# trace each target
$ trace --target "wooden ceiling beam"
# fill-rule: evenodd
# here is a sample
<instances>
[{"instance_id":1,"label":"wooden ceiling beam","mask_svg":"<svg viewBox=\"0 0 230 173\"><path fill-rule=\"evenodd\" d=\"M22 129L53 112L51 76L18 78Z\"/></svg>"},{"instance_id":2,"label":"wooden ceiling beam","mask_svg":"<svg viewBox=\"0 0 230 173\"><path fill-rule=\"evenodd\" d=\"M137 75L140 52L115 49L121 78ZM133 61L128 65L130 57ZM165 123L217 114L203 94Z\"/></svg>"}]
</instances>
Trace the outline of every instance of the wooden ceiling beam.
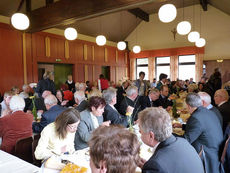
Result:
<instances>
[{"instance_id":1,"label":"wooden ceiling beam","mask_svg":"<svg viewBox=\"0 0 230 173\"><path fill-rule=\"evenodd\" d=\"M107 14L123 10L126 10L136 8L141 5L153 2L157 0L61 0L51 4L50 3L47 7L43 7L35 10L30 13L30 23L31 21L30 27L27 31L32 33L55 27L61 25L65 25L74 23L74 22L91 18Z\"/></svg>"},{"instance_id":2,"label":"wooden ceiling beam","mask_svg":"<svg viewBox=\"0 0 230 173\"><path fill-rule=\"evenodd\" d=\"M149 22L149 14L142 10L143 9L137 8L132 9L128 10L128 11L137 17L138 17L143 20L147 22Z\"/></svg>"},{"instance_id":3,"label":"wooden ceiling beam","mask_svg":"<svg viewBox=\"0 0 230 173\"><path fill-rule=\"evenodd\" d=\"M208 0L200 0L200 3L204 11L207 11Z\"/></svg>"}]
</instances>

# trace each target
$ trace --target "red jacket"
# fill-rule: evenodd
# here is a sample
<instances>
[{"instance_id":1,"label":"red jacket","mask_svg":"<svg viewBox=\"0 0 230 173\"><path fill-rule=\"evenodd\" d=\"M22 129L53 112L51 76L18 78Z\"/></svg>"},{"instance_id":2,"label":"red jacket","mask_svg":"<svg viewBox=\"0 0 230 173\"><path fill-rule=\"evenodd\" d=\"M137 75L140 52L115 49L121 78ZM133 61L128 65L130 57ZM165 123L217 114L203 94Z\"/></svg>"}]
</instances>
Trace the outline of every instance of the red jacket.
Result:
<instances>
[{"instance_id":1,"label":"red jacket","mask_svg":"<svg viewBox=\"0 0 230 173\"><path fill-rule=\"evenodd\" d=\"M32 136L32 129L33 115L31 114L27 114L22 111L17 111L9 115L3 116L5 117L0 118L0 137L2 137L2 140L1 149L6 152L13 154L14 152L15 145L18 139L24 138Z\"/></svg>"},{"instance_id":2,"label":"red jacket","mask_svg":"<svg viewBox=\"0 0 230 173\"><path fill-rule=\"evenodd\" d=\"M109 86L108 80L106 79L101 78L100 80L101 86L101 90L104 90L108 88Z\"/></svg>"}]
</instances>

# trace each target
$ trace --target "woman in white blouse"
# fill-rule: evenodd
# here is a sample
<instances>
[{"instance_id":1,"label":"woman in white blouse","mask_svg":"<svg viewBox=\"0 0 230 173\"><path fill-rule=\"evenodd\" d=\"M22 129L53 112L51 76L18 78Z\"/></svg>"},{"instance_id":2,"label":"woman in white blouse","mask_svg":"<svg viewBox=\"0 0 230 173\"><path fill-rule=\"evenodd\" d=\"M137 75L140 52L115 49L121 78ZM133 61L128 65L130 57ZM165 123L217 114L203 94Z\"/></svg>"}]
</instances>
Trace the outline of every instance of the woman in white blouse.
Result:
<instances>
[{"instance_id":1,"label":"woman in white blouse","mask_svg":"<svg viewBox=\"0 0 230 173\"><path fill-rule=\"evenodd\" d=\"M103 122L103 118L102 113L103 115L105 105L106 105L105 101L102 97L94 96L89 99L89 108L86 110L80 113L80 123L77 130L75 137L75 148L76 150L83 149L89 146L87 144L90 138L93 131L100 125L104 126L108 126L110 125L110 121L107 121Z\"/></svg>"},{"instance_id":2,"label":"woman in white blouse","mask_svg":"<svg viewBox=\"0 0 230 173\"><path fill-rule=\"evenodd\" d=\"M41 160L47 159L53 155L60 155L66 153L72 153L75 151L74 146L74 139L77 128L80 121L80 115L79 113L76 109L72 108L66 110L62 113L56 118L55 122L51 123L45 127L41 133L41 136L38 143L38 146L36 147L35 154L36 159Z\"/></svg>"}]
</instances>

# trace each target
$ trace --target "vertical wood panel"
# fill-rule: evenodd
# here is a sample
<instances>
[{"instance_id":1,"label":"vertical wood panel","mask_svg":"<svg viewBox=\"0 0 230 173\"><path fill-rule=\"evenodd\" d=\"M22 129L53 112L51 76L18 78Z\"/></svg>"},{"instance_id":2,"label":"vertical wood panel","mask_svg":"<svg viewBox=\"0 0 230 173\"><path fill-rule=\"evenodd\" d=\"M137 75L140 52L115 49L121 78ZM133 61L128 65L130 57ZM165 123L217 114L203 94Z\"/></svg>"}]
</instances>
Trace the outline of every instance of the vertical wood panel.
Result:
<instances>
[{"instance_id":1,"label":"vertical wood panel","mask_svg":"<svg viewBox=\"0 0 230 173\"><path fill-rule=\"evenodd\" d=\"M93 81L93 65L88 65L88 79L89 81Z\"/></svg>"},{"instance_id":2,"label":"vertical wood panel","mask_svg":"<svg viewBox=\"0 0 230 173\"><path fill-rule=\"evenodd\" d=\"M118 50L116 50L116 63L118 63Z\"/></svg>"},{"instance_id":3,"label":"vertical wood panel","mask_svg":"<svg viewBox=\"0 0 230 173\"><path fill-rule=\"evenodd\" d=\"M45 37L41 35L37 34L33 34L33 36L35 40L33 49L34 49L36 53L35 56L38 57L42 57L47 56L46 50L49 49L45 47L46 43Z\"/></svg>"},{"instance_id":4,"label":"vertical wood panel","mask_svg":"<svg viewBox=\"0 0 230 173\"><path fill-rule=\"evenodd\" d=\"M87 49L87 45L85 43L84 45L84 60L87 60L87 53L88 53Z\"/></svg>"},{"instance_id":5,"label":"vertical wood panel","mask_svg":"<svg viewBox=\"0 0 230 173\"><path fill-rule=\"evenodd\" d=\"M107 48L108 52L108 62L112 63L116 63L116 49L111 47L110 47Z\"/></svg>"},{"instance_id":6,"label":"vertical wood panel","mask_svg":"<svg viewBox=\"0 0 230 173\"><path fill-rule=\"evenodd\" d=\"M27 34L23 33L23 62L24 76L24 84L27 84L27 68L26 63L27 65L26 51L26 35Z\"/></svg>"},{"instance_id":7,"label":"vertical wood panel","mask_svg":"<svg viewBox=\"0 0 230 173\"><path fill-rule=\"evenodd\" d=\"M77 64L76 67L75 76L76 74L76 80L77 78L76 82L84 82L85 78L84 80L85 73L83 72L85 72L84 65L82 64Z\"/></svg>"},{"instance_id":8,"label":"vertical wood panel","mask_svg":"<svg viewBox=\"0 0 230 173\"><path fill-rule=\"evenodd\" d=\"M69 43L66 39L65 42L65 58L68 59L70 58L69 53L70 55L69 50Z\"/></svg>"},{"instance_id":9,"label":"vertical wood panel","mask_svg":"<svg viewBox=\"0 0 230 173\"><path fill-rule=\"evenodd\" d=\"M51 49L50 51L51 48L50 43L50 39L51 38L47 37L45 39L45 52L47 57L50 57L51 55ZM52 45L54 45L53 43ZM55 50L54 49L54 51L55 51Z\"/></svg>"},{"instance_id":10,"label":"vertical wood panel","mask_svg":"<svg viewBox=\"0 0 230 173\"><path fill-rule=\"evenodd\" d=\"M104 55L105 57L104 48L99 46L94 46L94 51L95 61L103 63L101 62L105 62L104 59L105 59Z\"/></svg>"},{"instance_id":11,"label":"vertical wood panel","mask_svg":"<svg viewBox=\"0 0 230 173\"><path fill-rule=\"evenodd\" d=\"M84 82L87 81L88 81L88 74L89 76L88 71L88 65L85 65L84 73L85 72L84 78Z\"/></svg>"},{"instance_id":12,"label":"vertical wood panel","mask_svg":"<svg viewBox=\"0 0 230 173\"><path fill-rule=\"evenodd\" d=\"M104 48L104 52L105 56L104 54L105 60L105 62L108 62L108 51L106 47Z\"/></svg>"},{"instance_id":13,"label":"vertical wood panel","mask_svg":"<svg viewBox=\"0 0 230 173\"><path fill-rule=\"evenodd\" d=\"M1 28L0 29L0 53L1 51L0 58L0 73L1 79L0 92L2 93L11 89L11 87L16 85L17 86L21 88L23 84L23 77L24 73L23 68L23 54L22 49L23 51L22 38L22 33L17 31Z\"/></svg>"}]
</instances>

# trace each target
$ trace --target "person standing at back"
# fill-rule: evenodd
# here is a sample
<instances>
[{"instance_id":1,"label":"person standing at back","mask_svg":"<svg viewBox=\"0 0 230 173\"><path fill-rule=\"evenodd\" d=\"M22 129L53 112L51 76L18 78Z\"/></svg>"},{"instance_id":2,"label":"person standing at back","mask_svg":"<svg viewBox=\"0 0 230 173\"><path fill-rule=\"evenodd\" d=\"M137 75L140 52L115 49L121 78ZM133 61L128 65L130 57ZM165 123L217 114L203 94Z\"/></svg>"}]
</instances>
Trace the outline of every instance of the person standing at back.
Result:
<instances>
[{"instance_id":1,"label":"person standing at back","mask_svg":"<svg viewBox=\"0 0 230 173\"><path fill-rule=\"evenodd\" d=\"M56 95L56 91L54 81L52 80L52 76L53 76L51 72L47 71L46 71L43 76L43 79L40 80L37 85L36 92L37 94L38 92L38 96L41 97L43 92L46 90L51 91L52 94L55 95Z\"/></svg>"},{"instance_id":2,"label":"person standing at back","mask_svg":"<svg viewBox=\"0 0 230 173\"><path fill-rule=\"evenodd\" d=\"M161 73L159 77L159 81L156 87L159 91L160 90L162 85L166 85L167 78L167 74Z\"/></svg>"}]
</instances>

